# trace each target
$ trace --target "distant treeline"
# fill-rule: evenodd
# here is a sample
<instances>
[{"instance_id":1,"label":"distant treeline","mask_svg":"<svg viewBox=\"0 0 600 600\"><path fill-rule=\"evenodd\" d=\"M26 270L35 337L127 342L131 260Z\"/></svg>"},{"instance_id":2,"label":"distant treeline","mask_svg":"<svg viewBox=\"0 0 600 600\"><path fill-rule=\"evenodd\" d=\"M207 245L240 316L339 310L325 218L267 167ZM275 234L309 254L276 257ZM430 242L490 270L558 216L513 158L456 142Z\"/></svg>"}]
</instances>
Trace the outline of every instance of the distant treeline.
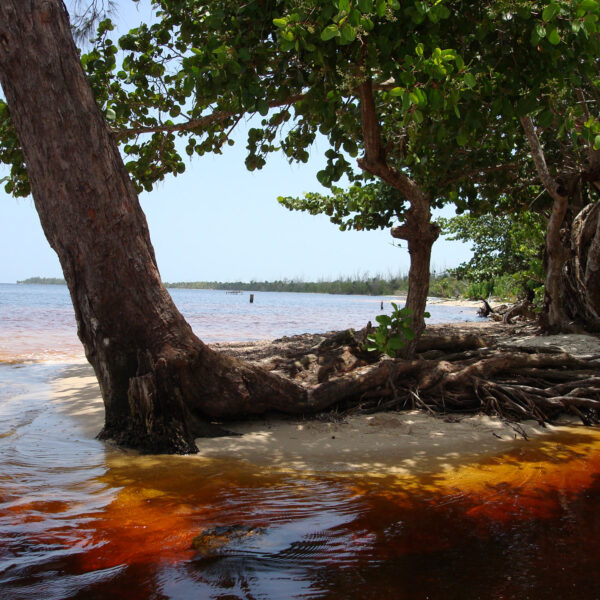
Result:
<instances>
[{"instance_id":1,"label":"distant treeline","mask_svg":"<svg viewBox=\"0 0 600 600\"><path fill-rule=\"evenodd\" d=\"M165 282L167 288L206 289L232 291L254 291L290 292L380 296L399 295L405 295L408 289L408 274L401 274L394 277L385 277L381 276L353 278L342 278L331 281L321 281L311 282L299 280L281 280L270 282L266 281L234 282ZM444 273L431 275L429 296L446 297L458 297L465 293L467 284ZM21 284L65 284L64 279L54 278L31 277L16 283Z\"/></svg>"},{"instance_id":2,"label":"distant treeline","mask_svg":"<svg viewBox=\"0 0 600 600\"><path fill-rule=\"evenodd\" d=\"M377 277L358 279L339 279L332 281L318 281L314 282L298 280L257 281L243 282L188 282L166 283L167 288L208 289L235 291L296 292L311 293L376 295L392 295L406 292L408 280L406 276L385 279Z\"/></svg>"},{"instance_id":3,"label":"distant treeline","mask_svg":"<svg viewBox=\"0 0 600 600\"><path fill-rule=\"evenodd\" d=\"M58 278L33 277L32 277L21 281L17 281L17 284L42 284L61 285L65 285L66 283L64 279Z\"/></svg>"},{"instance_id":4,"label":"distant treeline","mask_svg":"<svg viewBox=\"0 0 600 600\"><path fill-rule=\"evenodd\" d=\"M166 287L173 288L198 289L208 289L232 291L259 291L290 292L380 296L395 295L405 295L408 289L408 274L404 274L386 278L382 276L338 279L331 281L320 281L312 282L300 280L281 280L270 282L266 281L234 282L187 282L165 283ZM446 274L432 274L431 279L431 285L430 296L453 297L461 295L467 286Z\"/></svg>"}]
</instances>

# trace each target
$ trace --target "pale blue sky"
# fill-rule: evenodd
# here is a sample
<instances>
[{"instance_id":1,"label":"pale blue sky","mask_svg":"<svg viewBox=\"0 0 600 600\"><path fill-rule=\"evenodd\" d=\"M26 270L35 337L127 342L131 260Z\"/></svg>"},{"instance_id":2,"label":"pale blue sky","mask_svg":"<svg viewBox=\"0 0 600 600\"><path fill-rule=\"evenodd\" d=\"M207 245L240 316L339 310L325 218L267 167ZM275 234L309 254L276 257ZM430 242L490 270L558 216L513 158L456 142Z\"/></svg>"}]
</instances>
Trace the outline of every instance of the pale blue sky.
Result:
<instances>
[{"instance_id":1,"label":"pale blue sky","mask_svg":"<svg viewBox=\"0 0 600 600\"><path fill-rule=\"evenodd\" d=\"M235 138L240 141L219 156L207 156L190 160L186 172L178 177L170 177L153 191L141 195L141 203L146 214L162 277L166 281L200 280L241 281L303 278L307 280L369 274L395 274L408 271L409 259L405 243L402 248L394 247L389 231L363 232L341 232L324 216L314 216L289 211L277 204L278 195L298 195L310 191L324 191L314 176L322 166L326 142L322 139L313 149L309 163L304 165L289 165L282 156L273 156L262 171L250 173L244 167L244 133L241 129ZM9 283L32 276L61 277L59 261L45 239L31 199L14 199L0 190L0 281ZM468 247L456 242L439 241L434 246L432 264L437 270L454 266L470 257ZM134 25L139 13L126 1L120 4L119 22ZM0 167L0 178L8 172Z\"/></svg>"}]
</instances>

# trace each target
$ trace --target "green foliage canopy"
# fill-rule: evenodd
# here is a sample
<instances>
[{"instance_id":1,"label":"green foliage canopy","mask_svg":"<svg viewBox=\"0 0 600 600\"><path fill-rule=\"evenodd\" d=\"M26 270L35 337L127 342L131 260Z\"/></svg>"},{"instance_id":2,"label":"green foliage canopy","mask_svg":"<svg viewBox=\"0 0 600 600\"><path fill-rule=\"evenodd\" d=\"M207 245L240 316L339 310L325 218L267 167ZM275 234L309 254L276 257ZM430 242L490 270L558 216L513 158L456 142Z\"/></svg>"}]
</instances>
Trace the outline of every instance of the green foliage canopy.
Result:
<instances>
[{"instance_id":1,"label":"green foliage canopy","mask_svg":"<svg viewBox=\"0 0 600 600\"><path fill-rule=\"evenodd\" d=\"M158 18L154 24L142 23L115 41L110 37L115 28L109 19L100 23L94 46L81 58L100 107L127 157L127 167L138 189L151 189L156 181L185 170L185 157L219 151L230 142L232 130L245 115L259 115L258 125L249 130L247 168L261 168L270 152L283 151L290 160L305 161L318 133L329 138L325 168L316 175L322 184L332 188L345 175L354 186L346 193L335 187L332 201L312 196L306 209L330 213L347 227L366 228L389 225L390 217L401 218L406 213L401 198L356 168L355 159L365 153L365 144L359 88L366 80L372 81L372 94L386 161L402 176L416 182L436 207L451 202L461 211L487 212L508 187L530 197L532 175L517 118L531 114L548 134L548 146L559 157L564 148L551 137L571 146L586 144L600 147L600 123L595 115L587 115L572 91L580 88L597 97L599 4L597 0L540 1L496 0L474 3L457 0L415 1L381 0L293 0L237 2L226 1L154 0ZM12 167L5 191L21 196L29 193L24 159L5 104L0 101L0 160Z\"/></svg>"}]
</instances>

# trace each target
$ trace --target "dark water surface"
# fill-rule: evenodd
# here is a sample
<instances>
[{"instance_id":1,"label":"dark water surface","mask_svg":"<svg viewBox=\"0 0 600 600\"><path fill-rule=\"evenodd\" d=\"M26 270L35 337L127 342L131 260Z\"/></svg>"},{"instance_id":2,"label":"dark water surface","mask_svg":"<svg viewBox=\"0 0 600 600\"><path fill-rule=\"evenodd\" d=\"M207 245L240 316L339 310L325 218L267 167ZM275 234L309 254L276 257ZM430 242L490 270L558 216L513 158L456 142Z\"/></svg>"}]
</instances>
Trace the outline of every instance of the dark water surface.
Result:
<instances>
[{"instance_id":1,"label":"dark water surface","mask_svg":"<svg viewBox=\"0 0 600 600\"><path fill-rule=\"evenodd\" d=\"M80 354L66 288L59 286L0 286L0 360L0 423L0 600L127 599L285 600L289 598L450 600L527 599L600 600L600 430L576 427L530 442L520 441L504 454L483 456L445 471L399 476L365 472L308 474L301 471L277 471L236 460L226 461L191 457L139 456L99 442L72 413L95 411L77 388L66 389L67 401L51 395L50 382L70 369L65 362ZM246 295L174 290L175 301L200 335L209 341L269 337L349 326L359 327L379 312L379 299L260 293L251 308ZM192 540L200 531L217 526L238 524L265 528L261 533L243 540L225 555L207 559L192 549ZM474 318L455 311L445 320ZM48 361L24 365L23 358Z\"/></svg>"},{"instance_id":2,"label":"dark water surface","mask_svg":"<svg viewBox=\"0 0 600 600\"><path fill-rule=\"evenodd\" d=\"M237 461L209 460L196 457L139 456L112 448L96 440L50 398L48 380L60 373L61 366L36 364L23 366L0 365L0 599L68 599L284 599L289 598L372 599L600 599L600 431L576 427L538 441L522 442L503 455L489 456L445 472L408 476L372 476L368 473L307 475L300 472L274 472ZM240 542L228 555L208 559L192 550L192 538L204 529L232 523L264 527L264 532Z\"/></svg>"}]
</instances>

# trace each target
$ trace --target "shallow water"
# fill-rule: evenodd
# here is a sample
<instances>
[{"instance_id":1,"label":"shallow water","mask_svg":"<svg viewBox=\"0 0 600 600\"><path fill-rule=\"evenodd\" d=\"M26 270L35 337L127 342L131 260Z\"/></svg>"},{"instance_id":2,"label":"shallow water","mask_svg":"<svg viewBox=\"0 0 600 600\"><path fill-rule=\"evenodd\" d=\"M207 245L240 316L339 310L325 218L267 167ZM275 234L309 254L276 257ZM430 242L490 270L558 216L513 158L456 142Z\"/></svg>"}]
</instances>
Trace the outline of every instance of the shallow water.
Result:
<instances>
[{"instance_id":1,"label":"shallow water","mask_svg":"<svg viewBox=\"0 0 600 600\"><path fill-rule=\"evenodd\" d=\"M381 313L380 302L384 301L384 311L390 314L392 298L361 296L267 292L256 292L254 303L249 304L249 293L229 294L224 291L170 289L173 299L198 336L205 342L258 340L274 338L302 333L314 333L347 328L361 328ZM67 288L63 285L30 285L0 284L0 360L65 361L83 357L82 347L77 337L75 319ZM434 304L427 308L431 314L430 323L474 320L478 319L475 309Z\"/></svg>"},{"instance_id":2,"label":"shallow water","mask_svg":"<svg viewBox=\"0 0 600 600\"><path fill-rule=\"evenodd\" d=\"M0 599L57 599L285 599L290 598L363 599L600 599L598 564L600 549L600 431L580 428L532 442L519 442L507 453L464 464L447 471L410 476L372 476L367 472L353 474L274 472L238 461L208 460L197 457L144 457L114 449L94 439L49 396L49 381L62 371L60 365L0 365ZM190 548L194 535L212 526L238 523L266 528L263 534L250 537L224 556L207 560Z\"/></svg>"}]
</instances>

